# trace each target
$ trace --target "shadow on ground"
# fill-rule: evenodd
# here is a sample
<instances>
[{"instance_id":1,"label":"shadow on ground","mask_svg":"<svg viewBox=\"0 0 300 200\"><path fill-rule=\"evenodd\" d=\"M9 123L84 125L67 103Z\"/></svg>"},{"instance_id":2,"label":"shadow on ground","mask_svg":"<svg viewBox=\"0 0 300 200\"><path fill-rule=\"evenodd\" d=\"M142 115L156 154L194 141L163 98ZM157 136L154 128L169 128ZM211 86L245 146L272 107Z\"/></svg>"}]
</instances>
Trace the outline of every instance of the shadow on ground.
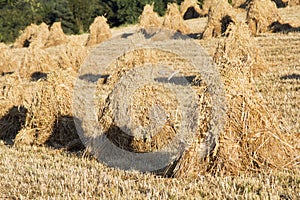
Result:
<instances>
[{"instance_id":1,"label":"shadow on ground","mask_svg":"<svg viewBox=\"0 0 300 200\"><path fill-rule=\"evenodd\" d=\"M78 135L77 132L74 121L74 117L73 116L65 115L59 115L53 125L53 131L51 135L45 144L53 148L60 149L65 149L65 150L74 152L75 151L80 151L85 149L83 148L85 148Z\"/></svg>"},{"instance_id":2,"label":"shadow on ground","mask_svg":"<svg viewBox=\"0 0 300 200\"><path fill-rule=\"evenodd\" d=\"M292 73L294 74L285 75L280 77L281 80L300 80L300 74L298 74Z\"/></svg>"},{"instance_id":3,"label":"shadow on ground","mask_svg":"<svg viewBox=\"0 0 300 200\"><path fill-rule=\"evenodd\" d=\"M84 150L84 146L81 141L77 133L73 117L71 116L60 115L56 119L53 125L52 132L49 138L45 144L46 146L58 149L63 149L67 151L79 151ZM24 106L20 105L21 106L14 106L10 108L7 112L0 120L0 139L7 145L13 145L16 137L20 130L25 127L26 121L26 117L28 110Z\"/></svg>"},{"instance_id":4,"label":"shadow on ground","mask_svg":"<svg viewBox=\"0 0 300 200\"><path fill-rule=\"evenodd\" d=\"M288 23L281 23L277 21L275 22L273 22L269 27L270 30L274 33L285 33L296 32L300 32L300 27L294 27L292 26Z\"/></svg>"},{"instance_id":5,"label":"shadow on ground","mask_svg":"<svg viewBox=\"0 0 300 200\"><path fill-rule=\"evenodd\" d=\"M24 106L12 106L7 112L0 120L0 139L4 141L5 144L12 145L15 138L19 131L24 127L26 120L26 115L28 111Z\"/></svg>"}]
</instances>

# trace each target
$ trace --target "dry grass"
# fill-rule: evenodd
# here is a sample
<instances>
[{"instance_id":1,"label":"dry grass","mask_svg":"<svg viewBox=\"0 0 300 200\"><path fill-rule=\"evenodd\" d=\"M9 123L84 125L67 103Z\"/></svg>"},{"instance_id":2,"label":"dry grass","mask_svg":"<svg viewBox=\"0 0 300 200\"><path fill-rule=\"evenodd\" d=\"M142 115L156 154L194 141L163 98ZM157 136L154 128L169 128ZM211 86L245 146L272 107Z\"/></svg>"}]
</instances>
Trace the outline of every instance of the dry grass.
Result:
<instances>
[{"instance_id":1,"label":"dry grass","mask_svg":"<svg viewBox=\"0 0 300 200\"><path fill-rule=\"evenodd\" d=\"M265 38L257 38L258 43L262 48L262 54L270 67L270 68L262 73L261 76L255 79L259 90L268 103L269 106L280 121L280 126L290 134L300 134L299 111L299 103L300 99L299 92L300 83L299 76L300 73L299 58L300 33L297 33L287 35L283 34L273 35L269 35Z\"/></svg>"}]
</instances>

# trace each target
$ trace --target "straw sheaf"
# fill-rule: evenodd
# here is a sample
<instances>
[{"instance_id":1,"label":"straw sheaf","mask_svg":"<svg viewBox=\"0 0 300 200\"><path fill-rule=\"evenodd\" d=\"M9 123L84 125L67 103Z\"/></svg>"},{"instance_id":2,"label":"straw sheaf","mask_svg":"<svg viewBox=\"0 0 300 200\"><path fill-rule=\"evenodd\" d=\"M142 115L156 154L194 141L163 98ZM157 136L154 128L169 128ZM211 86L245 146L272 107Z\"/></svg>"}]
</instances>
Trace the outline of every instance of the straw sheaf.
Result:
<instances>
[{"instance_id":1,"label":"straw sheaf","mask_svg":"<svg viewBox=\"0 0 300 200\"><path fill-rule=\"evenodd\" d=\"M0 43L0 49L5 49L10 47L4 43Z\"/></svg>"},{"instance_id":2,"label":"straw sheaf","mask_svg":"<svg viewBox=\"0 0 300 200\"><path fill-rule=\"evenodd\" d=\"M71 70L57 70L54 72L48 73L36 80L21 79L19 75L16 73L2 77L0 81L1 87L6 88L2 91L3 97L1 100L1 107L0 111L1 117L0 126L1 138L9 138L13 139L15 145L34 144L39 145L48 143L50 141L54 144L55 142L61 144L62 146L67 144L74 140L78 141L78 137L76 133L73 121L71 106L73 90L73 84L77 73ZM58 137L56 132L61 131L56 128L59 124L61 128L65 127L65 133L60 132ZM24 121L18 125L18 121L9 119L13 117L18 120L22 117ZM57 123L65 123L63 125ZM56 134L55 138L52 137ZM4 119L5 115L7 119Z\"/></svg>"},{"instance_id":3,"label":"straw sheaf","mask_svg":"<svg viewBox=\"0 0 300 200\"><path fill-rule=\"evenodd\" d=\"M178 5L175 3L171 3L173 4L168 4L167 9L165 17L164 15L163 27L173 30L181 32L183 34L188 34L190 31L187 25L185 24L183 19L180 13Z\"/></svg>"},{"instance_id":4,"label":"straw sheaf","mask_svg":"<svg viewBox=\"0 0 300 200\"><path fill-rule=\"evenodd\" d=\"M218 0L214 5L210 7L208 15L208 22L206 26L203 34L203 38L205 39L213 37L217 37L220 36L225 33L227 28L230 23L234 23L237 21L236 18L236 13L230 4L225 0Z\"/></svg>"},{"instance_id":5,"label":"straw sheaf","mask_svg":"<svg viewBox=\"0 0 300 200\"><path fill-rule=\"evenodd\" d=\"M231 5L235 8L240 8L241 6L245 7L247 3L248 0L232 0L232 1Z\"/></svg>"},{"instance_id":6,"label":"straw sheaf","mask_svg":"<svg viewBox=\"0 0 300 200\"><path fill-rule=\"evenodd\" d=\"M214 59L218 66L223 77L226 91L226 95L228 106L227 119L224 131L220 136L220 147L214 161L213 168L219 172L224 171L227 173L254 172L266 169L286 169L294 167L299 160L299 153L293 145L294 141L291 137L280 130L279 124L269 111L264 100L259 94L255 86L253 79L253 68L255 61L251 55L252 47L247 45L252 41L251 37L244 37L246 28L241 26L237 27L231 24L229 37L224 40L217 49ZM236 53L236 58L231 54L234 52Z\"/></svg>"},{"instance_id":7,"label":"straw sheaf","mask_svg":"<svg viewBox=\"0 0 300 200\"><path fill-rule=\"evenodd\" d=\"M95 45L100 43L112 37L112 34L108 24L107 25L107 20L106 18L102 16L99 16L95 18L93 23L91 24L89 28L90 32L86 45L89 46Z\"/></svg>"},{"instance_id":8,"label":"straw sheaf","mask_svg":"<svg viewBox=\"0 0 300 200\"><path fill-rule=\"evenodd\" d=\"M88 53L89 49L76 43L71 41L64 45L57 46L53 46L48 48L12 48L14 49L6 48L2 49L0 53L1 57L0 63L0 67L3 72L17 72L21 77L25 77L29 78L32 73L38 71L45 72L49 72L53 71L57 69L64 69L71 68L77 71L80 67L83 61Z\"/></svg>"},{"instance_id":9,"label":"straw sheaf","mask_svg":"<svg viewBox=\"0 0 300 200\"><path fill-rule=\"evenodd\" d=\"M142 13L139 20L139 24L140 26L145 28L150 27L160 27L162 26L161 22L159 18L159 15L155 12L153 11L154 7L153 3L152 5L146 4L148 5L145 5Z\"/></svg>"},{"instance_id":10,"label":"straw sheaf","mask_svg":"<svg viewBox=\"0 0 300 200\"><path fill-rule=\"evenodd\" d=\"M49 32L48 26L44 23L39 24L41 25L32 24L25 29L22 33L16 40L13 46L16 48L31 47L43 47L47 41L48 38L50 33Z\"/></svg>"},{"instance_id":11,"label":"straw sheaf","mask_svg":"<svg viewBox=\"0 0 300 200\"><path fill-rule=\"evenodd\" d=\"M49 36L45 45L45 47L55 46L65 44L68 42L68 39L66 35L65 35L61 26L61 22L54 22L50 28L50 31Z\"/></svg>"},{"instance_id":12,"label":"straw sheaf","mask_svg":"<svg viewBox=\"0 0 300 200\"><path fill-rule=\"evenodd\" d=\"M300 150L297 144L297 138L293 138L280 130L278 121L274 117L268 110L266 103L257 92L253 78L253 66L255 62L252 51L251 37L248 29L243 23L237 26L232 24L229 28L229 36L217 47L214 59L220 71L224 83L228 109L224 131L220 133L219 143L212 154L204 160L200 160L198 156L199 145L194 143L189 150L185 152L174 171L176 177L182 178L191 177L196 177L207 172L215 174L231 174L250 173L273 169L291 169L297 166Z\"/></svg>"},{"instance_id":13,"label":"straw sheaf","mask_svg":"<svg viewBox=\"0 0 300 200\"><path fill-rule=\"evenodd\" d=\"M131 71L140 69L140 67L147 63L151 63L155 65L163 64L170 67L175 71L179 71L185 76L189 76L196 75L191 65L185 60L176 56L171 53L155 50L139 50L127 54L120 58L105 71L104 74L109 74L109 78L105 81L99 81L99 89L97 93L99 97L98 105L99 111L99 122L103 128L103 131L113 143L122 148L130 151L139 152L146 152L158 150L169 144L174 136L179 131L181 120L181 112L178 108L178 101L172 92L165 88L161 83L153 84L147 84L142 86L132 94L131 99L122 99L122 101L130 100L131 122L142 127L146 127L150 124L151 115L150 108L155 105L160 105L166 115L169 116L167 121L162 128L158 130L154 129L147 133L147 139L138 136L134 137L130 137L119 128L113 128L118 126L114 120L112 104L114 95L117 95L115 91L112 97L111 92L116 89L115 86L121 78ZM195 143L200 144L205 137L208 127L208 123L210 116L211 103L210 96L206 91L206 85L200 81L202 77L198 77L198 81L194 80L192 84L193 89L196 93L198 101L199 108L198 112L201 113L201 119L199 118ZM168 173L164 169L161 173Z\"/></svg>"},{"instance_id":14,"label":"straw sheaf","mask_svg":"<svg viewBox=\"0 0 300 200\"><path fill-rule=\"evenodd\" d=\"M282 20L275 3L273 1L269 0L252 0L249 5L249 7L247 13L247 22L251 31L253 35L256 35L260 33L264 33L269 31L270 26L273 22L277 22L282 23Z\"/></svg>"},{"instance_id":15,"label":"straw sheaf","mask_svg":"<svg viewBox=\"0 0 300 200\"><path fill-rule=\"evenodd\" d=\"M218 4L219 0L204 0L203 3L202 8L202 12L204 16L206 16L210 13L209 12L210 9Z\"/></svg>"}]
</instances>

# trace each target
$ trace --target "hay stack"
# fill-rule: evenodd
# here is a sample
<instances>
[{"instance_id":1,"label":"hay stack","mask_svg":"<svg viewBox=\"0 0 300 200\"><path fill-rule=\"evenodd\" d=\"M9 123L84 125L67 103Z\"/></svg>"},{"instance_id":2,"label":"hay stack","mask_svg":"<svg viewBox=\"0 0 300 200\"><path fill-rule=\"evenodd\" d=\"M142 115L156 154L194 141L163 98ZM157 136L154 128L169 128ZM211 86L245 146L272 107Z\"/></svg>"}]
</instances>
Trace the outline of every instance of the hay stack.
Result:
<instances>
[{"instance_id":1,"label":"hay stack","mask_svg":"<svg viewBox=\"0 0 300 200\"><path fill-rule=\"evenodd\" d=\"M184 34L188 34L190 32L189 28L185 25L184 21L181 15L177 4L175 3L171 3L173 4L168 4L166 14L164 18L163 25L163 27L173 30L178 31Z\"/></svg>"},{"instance_id":2,"label":"hay stack","mask_svg":"<svg viewBox=\"0 0 300 200\"><path fill-rule=\"evenodd\" d=\"M158 14L152 9L154 9L154 5L152 4L153 5L146 4L148 5L145 5L142 13L140 17L139 25L142 27L146 28L151 27L159 27L161 26L161 22L160 22Z\"/></svg>"},{"instance_id":3,"label":"hay stack","mask_svg":"<svg viewBox=\"0 0 300 200\"><path fill-rule=\"evenodd\" d=\"M61 45L56 47L52 47L45 49L45 56L51 56L51 62L53 62L54 63L52 69L53 71L55 68L66 69L71 68L77 72L80 68L90 49L86 47L79 44L75 41L70 41L65 45Z\"/></svg>"},{"instance_id":4,"label":"hay stack","mask_svg":"<svg viewBox=\"0 0 300 200\"><path fill-rule=\"evenodd\" d=\"M218 47L214 58L223 76L226 88L227 100L229 107L227 115L226 131L221 137L219 153L216 158L220 168L223 167L227 171L231 171L237 173L240 171L258 171L266 169L282 169L292 167L298 162L296 158L299 153L292 145L294 141L288 134L279 129L279 123L269 111L266 103L257 92L253 78L253 70L256 70L255 65L259 65L259 61L252 52L254 48L251 44L253 40L250 36L248 28L243 25L230 26L231 32L228 38Z\"/></svg>"},{"instance_id":5,"label":"hay stack","mask_svg":"<svg viewBox=\"0 0 300 200\"><path fill-rule=\"evenodd\" d=\"M249 173L275 169L290 169L296 166L297 161L299 163L299 152L294 145L295 141L288 135L280 130L279 124L268 110L266 103L257 92L252 76L253 65L255 62L255 56L251 55L253 38L250 37L250 33L248 29L245 25L240 25L236 26L232 24L229 28L230 30L229 36L218 46L214 59L221 73L225 88L227 103L227 115L225 127L219 138L219 145L217 151L209 158L204 162L197 159L197 146L193 146L183 157L178 166L177 177L186 177L187 174L196 176L201 172L205 173L208 172L226 174L237 174L247 172Z\"/></svg>"},{"instance_id":6,"label":"hay stack","mask_svg":"<svg viewBox=\"0 0 300 200\"><path fill-rule=\"evenodd\" d=\"M254 0L250 2L249 7L247 13L247 22L251 31L253 35L256 35L260 33L264 33L268 31L271 24L275 23L273 22L278 22L282 24L282 21L275 3L273 1L269 0Z\"/></svg>"},{"instance_id":7,"label":"hay stack","mask_svg":"<svg viewBox=\"0 0 300 200\"><path fill-rule=\"evenodd\" d=\"M26 79L21 79L17 73L0 78L0 83L1 87L6 88L2 92L4 98L0 98L0 138L5 139L12 139L15 145L31 144L35 144L39 145L47 143L51 140L51 145L58 143L65 146L78 139L73 121L72 116L71 104L73 91L73 83L76 77L76 73L69 70L57 70L54 72L48 73L46 77L37 81L33 81ZM58 128L59 127L65 131L64 136ZM57 136L58 131L61 135ZM52 136L56 134L56 138Z\"/></svg>"},{"instance_id":8,"label":"hay stack","mask_svg":"<svg viewBox=\"0 0 300 200\"><path fill-rule=\"evenodd\" d=\"M200 9L199 2L196 0L185 0L181 3L180 8L181 16L182 16L184 20L194 18L200 17L202 14L202 10Z\"/></svg>"},{"instance_id":9,"label":"hay stack","mask_svg":"<svg viewBox=\"0 0 300 200\"><path fill-rule=\"evenodd\" d=\"M100 43L112 37L111 31L108 24L107 25L107 20L106 18L102 16L97 16L94 21L90 26L90 32L86 45L89 46L95 45Z\"/></svg>"},{"instance_id":10,"label":"hay stack","mask_svg":"<svg viewBox=\"0 0 300 200\"><path fill-rule=\"evenodd\" d=\"M203 38L207 38L216 37L220 36L225 33L227 28L230 23L235 23L236 21L236 14L232 7L227 1L228 0L220 0L210 8L208 16L208 22L206 26L203 34Z\"/></svg>"},{"instance_id":11,"label":"hay stack","mask_svg":"<svg viewBox=\"0 0 300 200\"><path fill-rule=\"evenodd\" d=\"M61 26L61 22L56 22L54 23L53 23L50 29L50 31L49 36L45 45L46 47L55 46L63 44L66 44L68 41L67 36L65 35Z\"/></svg>"},{"instance_id":12,"label":"hay stack","mask_svg":"<svg viewBox=\"0 0 300 200\"><path fill-rule=\"evenodd\" d=\"M49 72L54 71L58 69L66 69L71 68L77 71L80 67L83 61L88 53L89 49L75 42L71 41L66 44L58 46L54 46L47 48L7 48L1 49L0 54L0 68L5 72L17 72L20 76L25 78L29 78L31 74L37 71L44 72Z\"/></svg>"},{"instance_id":13,"label":"hay stack","mask_svg":"<svg viewBox=\"0 0 300 200\"><path fill-rule=\"evenodd\" d=\"M175 134L178 134L181 124L182 113L179 107L178 97L166 87L164 81L168 75L161 75L162 80L155 83L150 81L146 84L140 83L149 78L149 71L143 69L146 63L154 63L152 71L163 64L166 74L170 74L176 71L180 71L179 77L183 76L188 77L192 77L198 75L192 65L184 59L169 52L153 49L143 49L130 52L121 57L115 62L104 70L101 74L108 74L107 80L98 81L98 89L97 94L98 98L97 107L99 107L98 119L101 129L114 144L121 148L135 152L152 152L156 150L160 150L171 142ZM202 117L194 120L196 124L199 142L203 139L205 130L207 130L207 121L209 117L210 99L210 95L204 95L206 86L199 82L193 84L193 88L196 94L195 98L199 100L199 112ZM115 120L114 112L118 111L113 106L118 98L118 95L123 97L119 102L129 101L129 106L127 112L129 112L130 122L133 125L132 132L138 134L133 137L123 131ZM157 104L168 117L162 127L156 126L151 130L146 132L144 136L138 135L139 130L147 129L153 118L151 111L152 107L156 108ZM129 97L128 94L128 88L124 90L122 86L127 86L133 84L138 87ZM82 126L88 129L85 134L94 134L83 122ZM132 79L125 79L130 74L138 74ZM185 88L185 86L178 84L177 87ZM174 70L169 73L168 69ZM81 101L84 106L84 99Z\"/></svg>"},{"instance_id":14,"label":"hay stack","mask_svg":"<svg viewBox=\"0 0 300 200\"><path fill-rule=\"evenodd\" d=\"M227 59L233 62L243 62L249 66L250 72L250 78L257 75L266 68L266 64L264 60L260 55L261 55L260 49L258 44L251 35L251 32L246 24L242 22L238 22L235 24L230 24L226 33L230 36L225 41L225 45L219 45L218 49L215 53L214 58L218 62L223 59L224 53L226 53ZM239 44L238 46L239 48L236 47L237 43ZM221 50L219 49L224 48Z\"/></svg>"},{"instance_id":15,"label":"hay stack","mask_svg":"<svg viewBox=\"0 0 300 200\"><path fill-rule=\"evenodd\" d=\"M18 48L29 47L43 47L45 44L49 36L49 32L48 27L45 23L43 23L38 26L39 25L32 24L26 28L23 32L16 40L14 44L14 47Z\"/></svg>"}]
</instances>

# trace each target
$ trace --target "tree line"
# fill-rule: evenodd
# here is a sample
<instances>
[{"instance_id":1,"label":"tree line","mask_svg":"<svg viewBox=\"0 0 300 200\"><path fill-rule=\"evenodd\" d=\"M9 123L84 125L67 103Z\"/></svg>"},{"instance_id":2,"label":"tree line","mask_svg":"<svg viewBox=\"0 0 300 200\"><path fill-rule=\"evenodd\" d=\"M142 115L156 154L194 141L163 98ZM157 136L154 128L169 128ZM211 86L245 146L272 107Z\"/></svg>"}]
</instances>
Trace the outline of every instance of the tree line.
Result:
<instances>
[{"instance_id":1,"label":"tree line","mask_svg":"<svg viewBox=\"0 0 300 200\"><path fill-rule=\"evenodd\" d=\"M148 4L154 3L154 10L163 16L164 14L168 3L175 2L180 4L182 0L50 0L0 0L0 42L7 42L5 43L13 42L19 34L21 30L32 23L39 24L44 22L50 26L55 22L61 21L63 30L67 34L80 34L88 31L89 26L93 21L96 16L100 16L102 15L106 17L111 27L120 26L120 25L136 23L145 5Z\"/></svg>"}]
</instances>

